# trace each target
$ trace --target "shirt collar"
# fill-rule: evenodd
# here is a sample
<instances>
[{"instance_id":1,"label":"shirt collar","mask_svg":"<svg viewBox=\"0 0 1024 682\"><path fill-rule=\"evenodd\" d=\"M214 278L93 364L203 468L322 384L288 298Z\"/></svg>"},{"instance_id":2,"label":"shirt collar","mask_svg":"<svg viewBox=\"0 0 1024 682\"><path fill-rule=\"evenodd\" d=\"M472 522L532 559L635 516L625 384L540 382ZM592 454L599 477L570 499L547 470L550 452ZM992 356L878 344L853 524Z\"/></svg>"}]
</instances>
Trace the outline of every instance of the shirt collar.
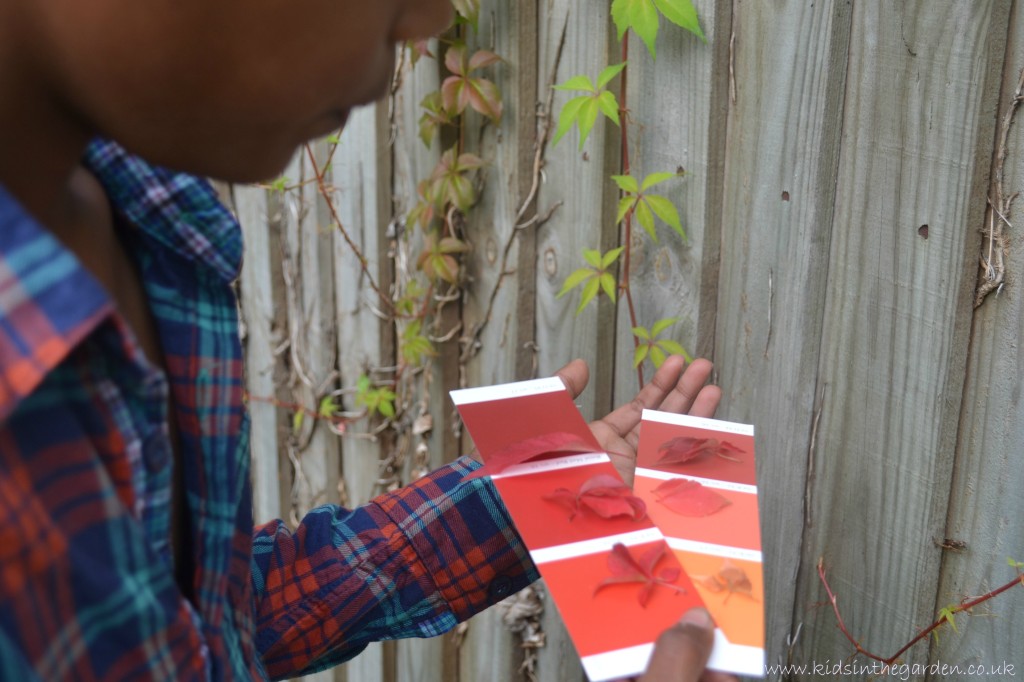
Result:
<instances>
[{"instance_id":1,"label":"shirt collar","mask_svg":"<svg viewBox=\"0 0 1024 682\"><path fill-rule=\"evenodd\" d=\"M0 185L0 422L6 419L20 402L35 389L47 374L104 318L113 310L112 302L101 286L70 252L23 209L24 208Z\"/></svg>"},{"instance_id":2,"label":"shirt collar","mask_svg":"<svg viewBox=\"0 0 1024 682\"><path fill-rule=\"evenodd\" d=\"M208 182L195 176L151 165L111 141L94 140L90 145L83 160L104 186L114 207L127 221L152 238L186 258L215 271L227 282L237 277L241 262L242 252L241 230L234 216L225 208Z\"/></svg>"}]
</instances>

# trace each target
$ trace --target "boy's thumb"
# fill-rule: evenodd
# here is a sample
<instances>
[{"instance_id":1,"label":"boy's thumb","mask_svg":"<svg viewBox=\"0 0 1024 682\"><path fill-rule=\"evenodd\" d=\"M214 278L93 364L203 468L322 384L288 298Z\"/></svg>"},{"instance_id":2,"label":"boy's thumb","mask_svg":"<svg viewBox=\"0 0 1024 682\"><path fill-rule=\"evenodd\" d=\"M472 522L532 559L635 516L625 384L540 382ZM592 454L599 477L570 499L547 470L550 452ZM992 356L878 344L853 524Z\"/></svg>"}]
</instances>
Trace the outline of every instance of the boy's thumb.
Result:
<instances>
[{"instance_id":1,"label":"boy's thumb","mask_svg":"<svg viewBox=\"0 0 1024 682\"><path fill-rule=\"evenodd\" d=\"M646 673L642 678L642 682L695 682L700 679L712 649L714 625L709 613L704 608L695 608L688 611L678 623L661 634L656 642L653 654Z\"/></svg>"}]
</instances>

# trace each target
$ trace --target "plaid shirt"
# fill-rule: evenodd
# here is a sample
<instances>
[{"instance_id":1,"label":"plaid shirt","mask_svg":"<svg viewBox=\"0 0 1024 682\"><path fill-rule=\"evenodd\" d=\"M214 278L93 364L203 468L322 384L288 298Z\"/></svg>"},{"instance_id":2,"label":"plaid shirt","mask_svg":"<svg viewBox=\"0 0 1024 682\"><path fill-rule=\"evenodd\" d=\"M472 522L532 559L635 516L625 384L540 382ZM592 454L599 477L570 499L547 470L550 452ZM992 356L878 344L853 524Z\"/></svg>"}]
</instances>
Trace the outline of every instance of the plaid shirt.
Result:
<instances>
[{"instance_id":1,"label":"plaid shirt","mask_svg":"<svg viewBox=\"0 0 1024 682\"><path fill-rule=\"evenodd\" d=\"M204 181L149 166L112 144L97 142L85 160L103 184L119 216L130 226L123 236L140 269L165 356L167 373L147 361L109 296L79 262L0 187L0 680L261 679L315 671L347 660L375 640L439 634L538 577L495 491L487 481L459 482L474 465L463 459L355 511L327 505L310 512L294 532L279 521L253 528L242 362L235 300L231 287L241 260L241 230ZM173 459L166 420L169 400L181 436L194 600L185 599L174 579L170 514Z\"/></svg>"}]
</instances>

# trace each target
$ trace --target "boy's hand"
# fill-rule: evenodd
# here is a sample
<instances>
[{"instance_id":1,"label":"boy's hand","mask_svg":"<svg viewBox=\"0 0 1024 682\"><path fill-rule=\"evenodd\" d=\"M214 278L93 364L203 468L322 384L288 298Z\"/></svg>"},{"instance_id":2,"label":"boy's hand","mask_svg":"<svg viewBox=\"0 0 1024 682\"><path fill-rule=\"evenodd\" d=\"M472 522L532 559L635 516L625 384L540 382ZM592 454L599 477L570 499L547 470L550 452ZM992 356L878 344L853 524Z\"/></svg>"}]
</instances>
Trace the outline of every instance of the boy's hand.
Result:
<instances>
[{"instance_id":1,"label":"boy's hand","mask_svg":"<svg viewBox=\"0 0 1024 682\"><path fill-rule=\"evenodd\" d=\"M704 359L694 360L688 367L681 356L671 356L664 362L651 379L629 403L621 406L603 418L590 423L590 427L597 440L609 453L613 463L627 484L632 486L641 416L645 408L709 418L714 416L721 397L721 391L717 386L705 385L711 374L712 364ZM583 360L574 360L556 372L575 399L582 391L589 380L589 369Z\"/></svg>"},{"instance_id":2,"label":"boy's hand","mask_svg":"<svg viewBox=\"0 0 1024 682\"><path fill-rule=\"evenodd\" d=\"M713 624L710 616L704 608L694 608L687 612L677 624L664 632L657 641L647 670L638 682L714 682L737 682L737 677L725 673L705 670L705 666L711 653L713 642Z\"/></svg>"}]
</instances>

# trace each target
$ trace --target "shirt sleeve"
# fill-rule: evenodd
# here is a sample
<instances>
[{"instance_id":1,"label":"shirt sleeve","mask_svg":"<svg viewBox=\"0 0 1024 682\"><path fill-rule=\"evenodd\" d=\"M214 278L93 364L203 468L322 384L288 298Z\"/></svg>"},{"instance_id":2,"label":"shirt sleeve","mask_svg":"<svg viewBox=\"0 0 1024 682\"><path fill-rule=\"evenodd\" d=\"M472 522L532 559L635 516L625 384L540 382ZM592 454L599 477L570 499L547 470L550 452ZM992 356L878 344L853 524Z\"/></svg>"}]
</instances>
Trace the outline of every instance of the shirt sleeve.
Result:
<instances>
[{"instance_id":1,"label":"shirt sleeve","mask_svg":"<svg viewBox=\"0 0 1024 682\"><path fill-rule=\"evenodd\" d=\"M429 637L444 633L457 624L535 581L539 576L490 478L461 480L480 465L464 457L403 488L384 495L354 510L328 505L311 511L294 532L278 520L256 528L253 557L253 581L257 632L256 644L268 672L274 679L317 671L350 659L373 641L406 637Z\"/></svg>"}]
</instances>

